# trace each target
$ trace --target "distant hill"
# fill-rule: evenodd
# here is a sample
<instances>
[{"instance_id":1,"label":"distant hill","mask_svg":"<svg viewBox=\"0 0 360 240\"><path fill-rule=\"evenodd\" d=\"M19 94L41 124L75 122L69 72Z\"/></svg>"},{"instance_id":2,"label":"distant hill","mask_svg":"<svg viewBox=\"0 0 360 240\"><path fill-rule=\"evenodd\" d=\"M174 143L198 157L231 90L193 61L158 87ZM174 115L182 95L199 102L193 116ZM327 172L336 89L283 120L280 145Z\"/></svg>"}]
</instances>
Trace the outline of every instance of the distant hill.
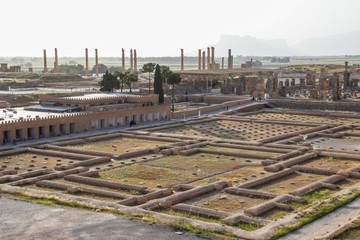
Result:
<instances>
[{"instance_id":1,"label":"distant hill","mask_svg":"<svg viewBox=\"0 0 360 240\"><path fill-rule=\"evenodd\" d=\"M215 47L215 56L222 56L226 57L228 53L228 49L232 49L232 55L255 56L298 56L307 55L314 56L349 55L360 55L360 31L357 32L347 33L317 38L311 38L293 46L288 45L285 39L268 40L258 39L254 37L248 36L243 37L231 35L222 34L218 42L210 45ZM195 50L185 54L192 56L197 56L198 52ZM204 47L203 51L206 50Z\"/></svg>"},{"instance_id":2,"label":"distant hill","mask_svg":"<svg viewBox=\"0 0 360 240\"><path fill-rule=\"evenodd\" d=\"M243 37L223 34L217 43L209 45L215 47L215 52L216 56L227 56L228 52L228 48L232 50L232 55L234 56L238 55L249 56L288 56L297 55L297 52L293 49L289 47L284 39L272 40L268 40L258 39L253 37L247 36ZM188 55L197 55L197 51L193 51Z\"/></svg>"},{"instance_id":3,"label":"distant hill","mask_svg":"<svg viewBox=\"0 0 360 240\"><path fill-rule=\"evenodd\" d=\"M360 55L360 31L356 32L346 33L323 37L316 38L312 38L304 41L298 44L293 46L297 51L301 53L301 55L311 55L315 56L330 55Z\"/></svg>"}]
</instances>

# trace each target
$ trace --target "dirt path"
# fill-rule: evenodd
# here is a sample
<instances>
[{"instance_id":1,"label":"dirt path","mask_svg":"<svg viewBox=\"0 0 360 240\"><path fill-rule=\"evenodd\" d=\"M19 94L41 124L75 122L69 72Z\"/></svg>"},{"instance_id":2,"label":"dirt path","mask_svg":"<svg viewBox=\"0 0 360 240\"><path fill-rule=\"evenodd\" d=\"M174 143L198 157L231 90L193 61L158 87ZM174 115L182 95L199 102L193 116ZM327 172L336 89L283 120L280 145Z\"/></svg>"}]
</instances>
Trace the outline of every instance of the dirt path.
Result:
<instances>
[{"instance_id":1,"label":"dirt path","mask_svg":"<svg viewBox=\"0 0 360 240\"><path fill-rule=\"evenodd\" d=\"M360 217L360 198L357 199L327 215L311 223L306 225L295 231L279 239L280 240L312 240L316 237L322 236L334 230L340 226L344 225L350 221Z\"/></svg>"},{"instance_id":2,"label":"dirt path","mask_svg":"<svg viewBox=\"0 0 360 240\"><path fill-rule=\"evenodd\" d=\"M28 202L11 200L0 196L0 239L8 240L17 239L49 239L53 240L60 239L105 239L109 240L113 239L130 240L136 239L157 240L161 239L188 240L194 240L201 239L190 233L185 233L182 235L178 235L169 227L157 224L150 225L149 223L132 220L111 214L99 213L88 211L84 211L70 208L52 207L32 203Z\"/></svg>"}]
</instances>

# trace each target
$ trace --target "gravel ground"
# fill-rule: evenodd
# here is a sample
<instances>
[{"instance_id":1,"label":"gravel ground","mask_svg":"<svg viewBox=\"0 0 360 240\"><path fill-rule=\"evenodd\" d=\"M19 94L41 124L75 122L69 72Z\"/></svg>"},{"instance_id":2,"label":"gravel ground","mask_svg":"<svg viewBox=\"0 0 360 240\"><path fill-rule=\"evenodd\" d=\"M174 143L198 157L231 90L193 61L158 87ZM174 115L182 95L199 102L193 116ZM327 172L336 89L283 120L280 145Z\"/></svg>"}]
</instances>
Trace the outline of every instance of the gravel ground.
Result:
<instances>
[{"instance_id":1,"label":"gravel ground","mask_svg":"<svg viewBox=\"0 0 360 240\"><path fill-rule=\"evenodd\" d=\"M63 239L71 240L74 239L104 239L108 240L115 239L123 239L128 240L132 239L153 240L167 239L176 240L192 240L203 239L187 232L180 236L170 227L158 224L151 225L146 222L142 222L111 214L93 212L80 210L69 208L53 207L22 201L13 200L0 196L0 239L4 240L13 239L52 239L50 240Z\"/></svg>"}]
</instances>

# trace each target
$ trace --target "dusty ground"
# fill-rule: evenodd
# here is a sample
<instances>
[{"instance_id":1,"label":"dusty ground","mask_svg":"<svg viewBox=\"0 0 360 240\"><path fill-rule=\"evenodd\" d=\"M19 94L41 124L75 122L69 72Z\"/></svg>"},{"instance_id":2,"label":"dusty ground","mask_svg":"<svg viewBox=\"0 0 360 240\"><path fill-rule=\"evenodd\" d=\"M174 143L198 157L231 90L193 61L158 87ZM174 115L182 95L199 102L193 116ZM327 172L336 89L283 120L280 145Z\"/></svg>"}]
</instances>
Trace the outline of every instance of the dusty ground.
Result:
<instances>
[{"instance_id":1,"label":"dusty ground","mask_svg":"<svg viewBox=\"0 0 360 240\"><path fill-rule=\"evenodd\" d=\"M0 197L0 203L1 207L0 216L0 239L14 240L23 239L23 240L30 239L70 239L122 239L126 240L141 239L151 239L155 240L162 239L172 239L176 240L193 239L202 239L192 234L186 233L179 235L174 232L182 230L174 230L167 226L156 224L151 225L148 223L110 214L79 210L70 208L52 207L28 202L11 200L4 197Z\"/></svg>"},{"instance_id":2,"label":"dusty ground","mask_svg":"<svg viewBox=\"0 0 360 240\"><path fill-rule=\"evenodd\" d=\"M1 166L4 170L18 170L19 173L21 173L29 171L33 171L43 169L47 169L45 168L51 169L56 166L65 165L69 165L69 164L77 162L77 160L59 157L54 157L36 154L32 154L24 153L26 154L21 154L0 158L0 162Z\"/></svg>"}]
</instances>

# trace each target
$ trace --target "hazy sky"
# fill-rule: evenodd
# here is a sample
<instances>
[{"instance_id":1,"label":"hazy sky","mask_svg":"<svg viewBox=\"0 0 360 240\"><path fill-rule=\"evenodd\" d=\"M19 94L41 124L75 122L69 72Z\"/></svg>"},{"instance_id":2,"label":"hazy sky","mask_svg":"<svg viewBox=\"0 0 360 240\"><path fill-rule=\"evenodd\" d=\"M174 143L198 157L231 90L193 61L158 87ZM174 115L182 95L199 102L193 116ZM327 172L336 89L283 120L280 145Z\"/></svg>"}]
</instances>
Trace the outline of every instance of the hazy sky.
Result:
<instances>
[{"instance_id":1,"label":"hazy sky","mask_svg":"<svg viewBox=\"0 0 360 240\"><path fill-rule=\"evenodd\" d=\"M64 0L60 1L42 0L1 0L1 37L0 56L42 56L42 50L47 49L49 58L54 55L54 47L58 48L59 56L84 56L84 48L89 48L90 56L94 55L94 48L99 48L99 56L121 56L121 48L125 48L127 56L131 47L137 49L138 56L175 56L180 54L180 48L184 48L185 52L189 52L195 49L206 47L218 41L221 34L226 34L242 36L251 36L264 39L286 39L290 45L309 38L356 31L360 30L360 19L359 14L360 0L208 0Z\"/></svg>"}]
</instances>

